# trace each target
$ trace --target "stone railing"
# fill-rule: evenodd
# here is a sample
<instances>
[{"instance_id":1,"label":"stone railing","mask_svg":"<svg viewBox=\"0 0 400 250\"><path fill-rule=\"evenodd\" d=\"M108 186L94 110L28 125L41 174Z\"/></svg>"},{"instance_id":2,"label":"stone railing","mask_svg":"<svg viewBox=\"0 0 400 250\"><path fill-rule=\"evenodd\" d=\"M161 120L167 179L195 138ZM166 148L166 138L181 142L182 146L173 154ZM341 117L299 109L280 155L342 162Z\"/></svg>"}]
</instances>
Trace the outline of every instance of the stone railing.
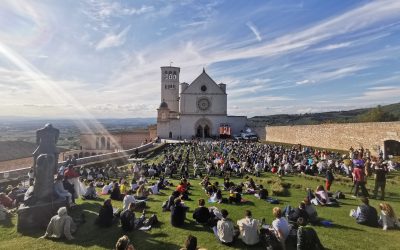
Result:
<instances>
[{"instance_id":1,"label":"stone railing","mask_svg":"<svg viewBox=\"0 0 400 250\"><path fill-rule=\"evenodd\" d=\"M127 158L131 155L136 153L136 149L140 153L148 150L154 146L153 142L134 148L117 152L109 153L98 155L81 158L77 159L77 164L78 166L97 162L101 162L113 159ZM6 179L12 180L20 178L26 176L30 168L21 168L17 169L8 171L0 172L0 182ZM65 161L63 161L58 163L59 167L65 164Z\"/></svg>"}]
</instances>

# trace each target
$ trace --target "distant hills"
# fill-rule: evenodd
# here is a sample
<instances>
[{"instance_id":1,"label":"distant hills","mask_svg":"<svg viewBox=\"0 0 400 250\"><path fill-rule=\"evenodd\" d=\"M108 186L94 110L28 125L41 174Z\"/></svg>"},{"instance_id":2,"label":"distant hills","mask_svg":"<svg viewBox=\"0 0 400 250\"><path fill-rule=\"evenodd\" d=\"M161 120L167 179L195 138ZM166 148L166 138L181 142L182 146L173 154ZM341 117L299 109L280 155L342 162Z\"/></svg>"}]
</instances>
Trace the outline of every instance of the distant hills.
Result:
<instances>
[{"instance_id":1,"label":"distant hills","mask_svg":"<svg viewBox=\"0 0 400 250\"><path fill-rule=\"evenodd\" d=\"M345 123L377 121L400 121L400 103L396 103L394 104L380 106L372 108L357 109L345 111L337 111L318 113L294 114L282 114L266 116L256 116L249 119L251 123L258 126L267 125L312 125L328 123Z\"/></svg>"}]
</instances>

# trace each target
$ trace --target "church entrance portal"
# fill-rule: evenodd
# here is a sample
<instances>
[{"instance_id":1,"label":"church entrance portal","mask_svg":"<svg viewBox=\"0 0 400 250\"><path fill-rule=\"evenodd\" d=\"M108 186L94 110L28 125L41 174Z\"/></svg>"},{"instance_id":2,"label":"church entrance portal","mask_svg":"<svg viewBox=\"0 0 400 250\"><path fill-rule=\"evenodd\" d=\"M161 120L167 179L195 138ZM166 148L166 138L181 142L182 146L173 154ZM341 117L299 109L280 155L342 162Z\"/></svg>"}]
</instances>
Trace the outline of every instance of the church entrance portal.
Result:
<instances>
[{"instance_id":1,"label":"church entrance portal","mask_svg":"<svg viewBox=\"0 0 400 250\"><path fill-rule=\"evenodd\" d=\"M395 140L388 140L384 141L384 148L385 152L384 153L385 157L388 157L389 155L394 156L400 156L400 142Z\"/></svg>"},{"instance_id":2,"label":"church entrance portal","mask_svg":"<svg viewBox=\"0 0 400 250\"><path fill-rule=\"evenodd\" d=\"M195 134L197 138L209 138L212 136L211 131L211 124L209 120L204 118L202 118L196 122L195 129Z\"/></svg>"}]
</instances>

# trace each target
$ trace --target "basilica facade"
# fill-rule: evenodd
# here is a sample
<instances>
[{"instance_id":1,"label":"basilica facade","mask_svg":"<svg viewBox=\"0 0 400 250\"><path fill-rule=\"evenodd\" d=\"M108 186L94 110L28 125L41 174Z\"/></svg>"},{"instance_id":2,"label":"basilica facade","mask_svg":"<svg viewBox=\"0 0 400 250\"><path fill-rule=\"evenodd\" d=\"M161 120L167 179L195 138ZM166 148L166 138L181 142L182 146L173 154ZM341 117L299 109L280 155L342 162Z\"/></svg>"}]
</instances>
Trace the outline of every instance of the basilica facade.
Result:
<instances>
[{"instance_id":1,"label":"basilica facade","mask_svg":"<svg viewBox=\"0 0 400 250\"><path fill-rule=\"evenodd\" d=\"M183 82L179 83L180 67L166 66L161 68L161 103L157 111L157 135L162 139L181 139L204 138L225 138L234 134L238 134L245 129L247 121L247 117L243 116L227 116L227 98L226 85L222 83L218 84L204 71L190 84Z\"/></svg>"}]
</instances>

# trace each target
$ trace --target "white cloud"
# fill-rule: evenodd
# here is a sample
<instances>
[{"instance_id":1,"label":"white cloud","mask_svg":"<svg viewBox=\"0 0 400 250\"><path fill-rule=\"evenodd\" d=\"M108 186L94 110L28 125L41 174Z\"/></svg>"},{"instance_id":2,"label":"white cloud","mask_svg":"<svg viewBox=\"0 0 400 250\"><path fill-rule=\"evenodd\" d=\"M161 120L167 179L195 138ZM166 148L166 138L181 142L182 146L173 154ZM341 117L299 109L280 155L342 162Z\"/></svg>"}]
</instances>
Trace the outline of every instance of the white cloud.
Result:
<instances>
[{"instance_id":1,"label":"white cloud","mask_svg":"<svg viewBox=\"0 0 400 250\"><path fill-rule=\"evenodd\" d=\"M344 42L346 43L331 44L324 47L318 48L314 50L318 51L328 51L337 49L342 48L348 47L353 43L349 42Z\"/></svg>"},{"instance_id":2,"label":"white cloud","mask_svg":"<svg viewBox=\"0 0 400 250\"><path fill-rule=\"evenodd\" d=\"M301 85L310 83L314 83L314 81L312 80L304 79L306 80L298 81L296 83L297 85Z\"/></svg>"},{"instance_id":3,"label":"white cloud","mask_svg":"<svg viewBox=\"0 0 400 250\"><path fill-rule=\"evenodd\" d=\"M350 100L354 100L373 101L388 101L393 98L393 101L398 101L398 97L400 96L400 87L394 86L392 87L387 87L381 88L377 87L375 88L371 88L366 91L365 91L359 96L355 96L357 97L350 98Z\"/></svg>"},{"instance_id":4,"label":"white cloud","mask_svg":"<svg viewBox=\"0 0 400 250\"><path fill-rule=\"evenodd\" d=\"M95 50L101 50L112 47L116 47L120 46L124 44L126 40L126 37L130 28L130 26L128 26L119 33L118 34L110 33L106 35L103 39L98 42L95 48L97 49Z\"/></svg>"},{"instance_id":5,"label":"white cloud","mask_svg":"<svg viewBox=\"0 0 400 250\"><path fill-rule=\"evenodd\" d=\"M258 41L262 41L262 38L260 33L256 26L251 22L247 22L246 24L248 27L253 33Z\"/></svg>"}]
</instances>

